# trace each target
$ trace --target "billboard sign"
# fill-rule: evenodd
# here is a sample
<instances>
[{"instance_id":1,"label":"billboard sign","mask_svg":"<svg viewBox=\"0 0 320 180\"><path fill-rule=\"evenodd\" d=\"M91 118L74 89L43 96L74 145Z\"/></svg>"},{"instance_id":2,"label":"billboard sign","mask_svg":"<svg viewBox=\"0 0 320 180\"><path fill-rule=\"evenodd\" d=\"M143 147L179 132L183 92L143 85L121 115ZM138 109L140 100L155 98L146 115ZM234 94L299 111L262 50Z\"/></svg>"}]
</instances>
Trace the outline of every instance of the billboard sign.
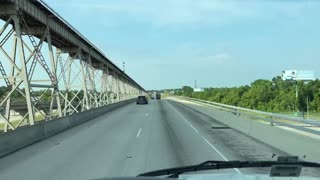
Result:
<instances>
[{"instance_id":1,"label":"billboard sign","mask_svg":"<svg viewBox=\"0 0 320 180\"><path fill-rule=\"evenodd\" d=\"M306 70L285 70L283 71L282 72L282 79L286 81L311 81L315 80L315 75L314 71Z\"/></svg>"},{"instance_id":2,"label":"billboard sign","mask_svg":"<svg viewBox=\"0 0 320 180\"><path fill-rule=\"evenodd\" d=\"M194 90L193 88L194 92L203 92L204 90L204 88L194 88Z\"/></svg>"}]
</instances>

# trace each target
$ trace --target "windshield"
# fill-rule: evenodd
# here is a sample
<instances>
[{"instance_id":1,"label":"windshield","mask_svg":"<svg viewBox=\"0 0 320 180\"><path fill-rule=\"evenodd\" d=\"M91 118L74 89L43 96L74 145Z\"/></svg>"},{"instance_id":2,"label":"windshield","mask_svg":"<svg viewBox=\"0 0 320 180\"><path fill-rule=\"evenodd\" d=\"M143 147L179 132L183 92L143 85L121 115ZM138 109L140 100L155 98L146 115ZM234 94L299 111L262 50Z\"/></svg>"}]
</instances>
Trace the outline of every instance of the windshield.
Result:
<instances>
[{"instance_id":1,"label":"windshield","mask_svg":"<svg viewBox=\"0 0 320 180\"><path fill-rule=\"evenodd\" d=\"M152 171L189 166L193 167L207 161L258 161L258 166L242 168L240 163L222 164L214 164L214 169L203 171L189 171L178 175L202 174L269 175L271 169L275 168L270 161L277 161L279 157L294 156L305 162L320 162L320 83L319 79L320 35L320 0L285 0L281 1L269 0L261 1L255 0L109 0L25 0L21 1L5 0L0 2L0 179L93 179L109 177L132 177ZM302 167L300 176L320 177L320 168ZM270 166L264 166L262 161L268 161Z\"/></svg>"}]
</instances>

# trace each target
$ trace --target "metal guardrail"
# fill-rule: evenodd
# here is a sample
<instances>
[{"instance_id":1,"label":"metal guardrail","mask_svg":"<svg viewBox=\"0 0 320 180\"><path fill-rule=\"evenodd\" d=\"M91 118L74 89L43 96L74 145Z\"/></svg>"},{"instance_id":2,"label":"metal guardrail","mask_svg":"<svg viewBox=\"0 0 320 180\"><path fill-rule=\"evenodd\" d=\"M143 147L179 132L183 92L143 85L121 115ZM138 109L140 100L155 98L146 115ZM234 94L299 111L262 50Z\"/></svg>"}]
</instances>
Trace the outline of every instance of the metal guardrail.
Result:
<instances>
[{"instance_id":1,"label":"metal guardrail","mask_svg":"<svg viewBox=\"0 0 320 180\"><path fill-rule=\"evenodd\" d=\"M219 109L233 113L235 115L240 116L244 116L261 120L268 122L273 126L275 124L306 132L318 135L320 135L320 131L308 128L304 126L301 126L290 123L285 122L281 122L284 120L298 123L307 125L313 127L319 127L320 129L320 122L316 120L308 119L301 119L284 115L256 110L245 108L229 105L214 102L208 101L192 98L180 96L179 97L189 100L203 103L212 105Z\"/></svg>"}]
</instances>

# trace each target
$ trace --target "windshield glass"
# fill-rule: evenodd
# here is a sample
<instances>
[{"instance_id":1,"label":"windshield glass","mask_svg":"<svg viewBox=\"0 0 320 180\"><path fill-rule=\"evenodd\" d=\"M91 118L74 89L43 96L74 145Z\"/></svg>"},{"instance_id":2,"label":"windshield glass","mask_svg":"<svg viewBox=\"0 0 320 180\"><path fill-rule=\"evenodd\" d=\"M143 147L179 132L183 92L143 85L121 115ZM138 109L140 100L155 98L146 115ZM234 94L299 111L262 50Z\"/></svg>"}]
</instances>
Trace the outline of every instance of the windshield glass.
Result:
<instances>
[{"instance_id":1,"label":"windshield glass","mask_svg":"<svg viewBox=\"0 0 320 180\"><path fill-rule=\"evenodd\" d=\"M92 179L108 177L136 176L147 172L170 168L195 165L208 161L259 161L258 166L242 168L239 164L224 164L223 168L198 172L187 172L187 174L209 174L262 175L269 176L272 166L265 167L261 161L277 161L279 157L294 156L305 162L320 162L320 48L320 24L320 1L314 0L245 0L69 0L2 0L0 4L0 179ZM300 176L320 177L320 168L302 168ZM216 168L218 164L210 165Z\"/></svg>"}]
</instances>

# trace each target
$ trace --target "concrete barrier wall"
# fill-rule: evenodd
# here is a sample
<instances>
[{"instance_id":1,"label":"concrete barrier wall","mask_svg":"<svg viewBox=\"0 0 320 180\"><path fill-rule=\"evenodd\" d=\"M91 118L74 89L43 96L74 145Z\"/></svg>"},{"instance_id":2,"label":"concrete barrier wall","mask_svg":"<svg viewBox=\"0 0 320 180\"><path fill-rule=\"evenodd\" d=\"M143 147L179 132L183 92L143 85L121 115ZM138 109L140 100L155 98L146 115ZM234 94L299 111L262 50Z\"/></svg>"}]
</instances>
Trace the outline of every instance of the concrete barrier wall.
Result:
<instances>
[{"instance_id":1,"label":"concrete barrier wall","mask_svg":"<svg viewBox=\"0 0 320 180\"><path fill-rule=\"evenodd\" d=\"M229 112L221 111L215 108L208 105L202 105L198 103L186 103L180 102L187 106L211 117L230 127L248 135L264 143L288 153L294 155L301 157L305 157L305 160L312 161L320 162L320 139L309 137L310 136L300 134L283 129L276 126L272 126L268 124L265 124L255 120L250 120L233 114Z\"/></svg>"},{"instance_id":2,"label":"concrete barrier wall","mask_svg":"<svg viewBox=\"0 0 320 180\"><path fill-rule=\"evenodd\" d=\"M25 147L29 145L47 138L52 136L58 133L73 127L102 115L118 108L126 105L131 103L135 101L135 99L128 100L112 104L105 106L67 116L59 118L46 122L42 122L38 124L31 126L22 127L14 131L11 131L6 133L0 134L0 157L1 157Z\"/></svg>"},{"instance_id":3,"label":"concrete barrier wall","mask_svg":"<svg viewBox=\"0 0 320 180\"><path fill-rule=\"evenodd\" d=\"M47 137L49 137L56 134L69 128L70 126L69 117L62 117L64 118L60 118L49 121L45 123L43 123L44 129L44 135Z\"/></svg>"},{"instance_id":4,"label":"concrete barrier wall","mask_svg":"<svg viewBox=\"0 0 320 180\"><path fill-rule=\"evenodd\" d=\"M40 140L44 138L45 137L44 130L44 124L38 124L33 126L27 127L22 127L13 132L9 132L7 133L1 134L0 139L0 157L31 144Z\"/></svg>"}]
</instances>

